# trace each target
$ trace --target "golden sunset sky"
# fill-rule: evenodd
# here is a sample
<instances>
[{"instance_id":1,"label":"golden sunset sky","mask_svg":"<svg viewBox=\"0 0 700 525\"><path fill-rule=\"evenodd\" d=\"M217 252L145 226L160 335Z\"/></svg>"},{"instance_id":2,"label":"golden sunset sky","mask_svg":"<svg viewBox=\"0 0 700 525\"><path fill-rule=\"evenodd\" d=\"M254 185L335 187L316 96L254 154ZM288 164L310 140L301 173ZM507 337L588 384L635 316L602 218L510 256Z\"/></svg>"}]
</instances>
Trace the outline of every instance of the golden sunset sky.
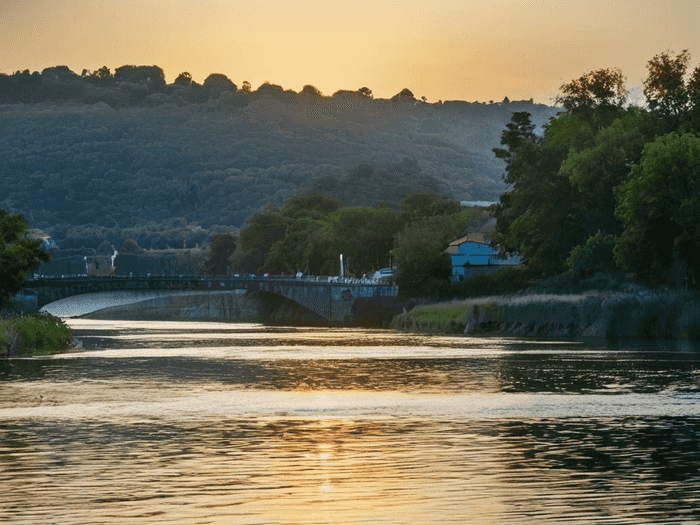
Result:
<instances>
[{"instance_id":1,"label":"golden sunset sky","mask_svg":"<svg viewBox=\"0 0 700 525\"><path fill-rule=\"evenodd\" d=\"M390 97L407 87L418 97L425 96L429 100L473 100L532 99L549 104L562 84L600 67L621 67L630 87L640 86L646 75L646 62L661 51L689 49L693 67L700 62L700 2L685 0L347 0L0 0L0 72L8 74L18 70L40 71L47 66L66 65L79 74L105 65L111 69L128 64L161 66L169 83L181 72L187 71L200 83L211 73L223 73L239 86L246 79L255 89L265 80L296 91L311 83L328 96L339 89L371 88L376 97Z\"/></svg>"}]
</instances>

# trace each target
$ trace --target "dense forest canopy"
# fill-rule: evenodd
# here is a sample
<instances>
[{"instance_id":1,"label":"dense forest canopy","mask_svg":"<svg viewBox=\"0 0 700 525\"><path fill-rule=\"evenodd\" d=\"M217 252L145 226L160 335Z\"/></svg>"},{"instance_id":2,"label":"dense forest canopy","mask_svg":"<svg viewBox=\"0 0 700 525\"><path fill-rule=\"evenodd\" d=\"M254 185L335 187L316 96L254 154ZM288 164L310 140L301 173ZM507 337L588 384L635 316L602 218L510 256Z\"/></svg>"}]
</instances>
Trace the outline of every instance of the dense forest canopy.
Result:
<instances>
[{"instance_id":1,"label":"dense forest canopy","mask_svg":"<svg viewBox=\"0 0 700 525\"><path fill-rule=\"evenodd\" d=\"M515 112L502 134L501 147L494 150L496 156L507 160L506 181L512 185L495 208L497 224L494 240L508 250L518 251L528 258L528 265L541 275L554 275L566 269L577 278L586 278L597 272L626 271L645 284L697 288L700 284L700 114L700 66L689 71L690 55L686 50L678 54L668 51L651 58L647 65L648 75L644 82L647 105L643 108L627 105L623 73L616 69L602 69L589 73L562 86L558 101L568 110L546 124L544 134L536 134L528 112Z\"/></svg>"},{"instance_id":2,"label":"dense forest canopy","mask_svg":"<svg viewBox=\"0 0 700 525\"><path fill-rule=\"evenodd\" d=\"M255 89L245 81L239 86L220 73L211 74L200 85L185 71L167 85L160 67L127 65L111 70L107 67L78 74L63 66L0 76L0 209L23 213L30 225L51 234L62 248L96 247L106 239L118 248L125 238L135 238L143 249L187 248L206 241L208 234L236 230L268 203L281 208L292 196L320 192L339 199L345 205L375 206L382 200L395 208L412 191L436 192L455 199L495 201L506 186L502 180L503 162L489 153L513 111L529 111L534 122L545 123L557 110L530 101L489 103L454 101L426 103L406 88L390 99L374 99L371 89L341 90L328 97L309 84L298 93L267 82Z\"/></svg>"}]
</instances>

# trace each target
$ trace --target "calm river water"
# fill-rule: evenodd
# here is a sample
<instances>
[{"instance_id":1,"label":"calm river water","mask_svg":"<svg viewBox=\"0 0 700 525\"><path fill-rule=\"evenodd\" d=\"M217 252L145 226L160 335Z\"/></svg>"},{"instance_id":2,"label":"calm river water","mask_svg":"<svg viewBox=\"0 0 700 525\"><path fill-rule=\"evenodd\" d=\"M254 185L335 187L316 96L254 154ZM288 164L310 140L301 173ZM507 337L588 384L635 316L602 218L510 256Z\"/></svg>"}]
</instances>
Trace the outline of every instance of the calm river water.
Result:
<instances>
[{"instance_id":1,"label":"calm river water","mask_svg":"<svg viewBox=\"0 0 700 525\"><path fill-rule=\"evenodd\" d=\"M588 343L423 335L358 329L274 328L248 324L71 320L70 325L85 337L86 350L60 356L0 362L0 521L25 524L234 523L248 524L387 523L700 523L700 349L687 343L607 346Z\"/></svg>"}]
</instances>

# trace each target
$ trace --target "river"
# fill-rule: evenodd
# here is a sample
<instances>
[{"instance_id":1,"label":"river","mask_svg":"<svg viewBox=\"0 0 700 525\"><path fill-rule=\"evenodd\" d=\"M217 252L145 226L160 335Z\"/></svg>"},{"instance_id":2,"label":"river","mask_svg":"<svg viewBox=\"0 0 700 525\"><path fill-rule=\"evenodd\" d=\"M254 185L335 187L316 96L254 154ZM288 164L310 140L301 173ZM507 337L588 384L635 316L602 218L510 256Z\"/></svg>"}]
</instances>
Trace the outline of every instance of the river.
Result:
<instances>
[{"instance_id":1,"label":"river","mask_svg":"<svg viewBox=\"0 0 700 525\"><path fill-rule=\"evenodd\" d=\"M0 362L0 521L25 524L155 524L234 523L249 524L394 523L700 523L700 348L689 343L609 344L594 342L434 336L380 330L267 327L251 324L69 320L86 348L58 356Z\"/></svg>"}]
</instances>

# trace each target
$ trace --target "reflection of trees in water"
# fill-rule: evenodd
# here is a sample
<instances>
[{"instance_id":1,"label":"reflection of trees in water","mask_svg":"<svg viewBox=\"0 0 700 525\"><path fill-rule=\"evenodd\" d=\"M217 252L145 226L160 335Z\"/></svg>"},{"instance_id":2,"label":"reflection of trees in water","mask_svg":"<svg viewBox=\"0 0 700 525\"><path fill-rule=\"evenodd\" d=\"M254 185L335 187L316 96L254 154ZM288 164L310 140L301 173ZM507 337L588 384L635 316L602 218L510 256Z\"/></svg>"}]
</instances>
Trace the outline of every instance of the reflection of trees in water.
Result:
<instances>
[{"instance_id":1,"label":"reflection of trees in water","mask_svg":"<svg viewBox=\"0 0 700 525\"><path fill-rule=\"evenodd\" d=\"M678 351L687 346L687 342L633 343L607 347L594 356L589 353L594 347L578 344L548 342L542 345L534 341L508 345L509 351L500 358L498 369L504 392L595 393L657 393L669 388L696 391L693 372L698 365L697 353Z\"/></svg>"},{"instance_id":2,"label":"reflection of trees in water","mask_svg":"<svg viewBox=\"0 0 700 525\"><path fill-rule=\"evenodd\" d=\"M11 359L0 359L0 381L32 380L44 378L46 373L46 364L41 360Z\"/></svg>"},{"instance_id":3,"label":"reflection of trees in water","mask_svg":"<svg viewBox=\"0 0 700 525\"><path fill-rule=\"evenodd\" d=\"M506 421L499 424L498 433L514 448L505 467L513 473L538 471L551 482L557 470L569 481L571 492L575 494L581 485L592 485L608 494L615 493L624 498L636 494L652 509L663 509L663 498L654 498L662 494L670 495L667 483L699 481L700 449L697 440L700 425L696 418L674 417L627 417L615 418L548 419L525 421ZM672 491L677 502L689 497L698 488L692 484L675 485ZM685 492L684 496L675 491Z\"/></svg>"}]
</instances>

